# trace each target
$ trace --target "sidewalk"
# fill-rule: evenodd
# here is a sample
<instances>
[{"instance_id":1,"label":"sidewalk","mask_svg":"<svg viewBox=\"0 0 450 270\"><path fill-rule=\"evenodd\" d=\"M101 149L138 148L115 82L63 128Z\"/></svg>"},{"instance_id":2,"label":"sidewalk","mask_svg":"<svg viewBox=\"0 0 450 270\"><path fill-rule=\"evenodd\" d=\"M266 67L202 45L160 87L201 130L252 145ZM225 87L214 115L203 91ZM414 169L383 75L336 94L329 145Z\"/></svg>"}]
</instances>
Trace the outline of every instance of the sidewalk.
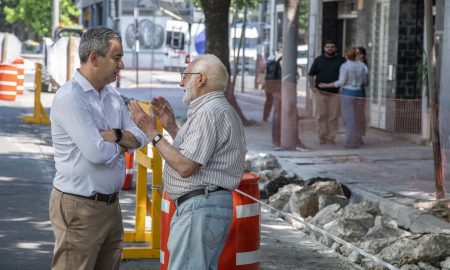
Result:
<instances>
[{"instance_id":1,"label":"sidewalk","mask_svg":"<svg viewBox=\"0 0 450 270\"><path fill-rule=\"evenodd\" d=\"M344 131L341 123L339 130L336 145L320 145L315 130L315 119L301 119L299 123L299 134L303 143L312 148L312 152L280 151L274 151L271 142L271 130L270 123L259 122L254 126L246 127L248 148L251 153L262 152L270 153L276 156L284 169L293 171L305 180L314 177L326 177L335 179L345 184L351 189L356 201L365 199L379 203L381 210L390 216L399 220L399 225L415 232L445 232L450 233L450 218L446 221L438 216L432 208L436 200L433 194L435 190L433 153L431 148L414 144L399 136L392 137L378 130L368 129L365 139L366 144L358 149L346 149L342 146ZM261 121L262 115L262 107L265 99L263 90L247 90L243 93L236 90L236 96L247 118ZM448 206L450 195L450 172L446 171L446 197Z\"/></svg>"}]
</instances>

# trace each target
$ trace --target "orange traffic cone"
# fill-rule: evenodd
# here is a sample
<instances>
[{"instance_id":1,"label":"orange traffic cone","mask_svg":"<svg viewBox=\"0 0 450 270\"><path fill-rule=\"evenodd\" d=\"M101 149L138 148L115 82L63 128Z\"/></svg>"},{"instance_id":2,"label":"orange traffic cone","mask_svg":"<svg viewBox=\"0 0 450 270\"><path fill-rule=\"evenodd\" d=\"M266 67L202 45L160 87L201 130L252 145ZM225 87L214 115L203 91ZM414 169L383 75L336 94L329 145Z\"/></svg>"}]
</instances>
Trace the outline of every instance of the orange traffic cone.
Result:
<instances>
[{"instance_id":1,"label":"orange traffic cone","mask_svg":"<svg viewBox=\"0 0 450 270\"><path fill-rule=\"evenodd\" d=\"M122 188L122 190L128 190L132 188L133 170L133 162L134 162L133 158L133 154L130 154L126 152L125 155L126 168L126 172L124 182Z\"/></svg>"}]
</instances>

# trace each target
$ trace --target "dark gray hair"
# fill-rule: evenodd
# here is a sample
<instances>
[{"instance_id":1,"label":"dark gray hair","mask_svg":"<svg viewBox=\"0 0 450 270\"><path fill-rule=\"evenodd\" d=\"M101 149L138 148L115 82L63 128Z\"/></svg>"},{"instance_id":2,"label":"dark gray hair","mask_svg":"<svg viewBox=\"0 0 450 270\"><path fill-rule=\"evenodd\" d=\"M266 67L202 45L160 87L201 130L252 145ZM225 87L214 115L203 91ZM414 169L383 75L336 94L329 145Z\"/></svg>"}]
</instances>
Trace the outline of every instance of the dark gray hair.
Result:
<instances>
[{"instance_id":1,"label":"dark gray hair","mask_svg":"<svg viewBox=\"0 0 450 270\"><path fill-rule=\"evenodd\" d=\"M92 28L82 34L79 46L79 55L81 63L86 63L88 59L90 53L94 51L101 56L106 56L109 48L109 41L114 39L122 43L122 40L120 34L113 30L109 28L100 26L100 27Z\"/></svg>"}]
</instances>

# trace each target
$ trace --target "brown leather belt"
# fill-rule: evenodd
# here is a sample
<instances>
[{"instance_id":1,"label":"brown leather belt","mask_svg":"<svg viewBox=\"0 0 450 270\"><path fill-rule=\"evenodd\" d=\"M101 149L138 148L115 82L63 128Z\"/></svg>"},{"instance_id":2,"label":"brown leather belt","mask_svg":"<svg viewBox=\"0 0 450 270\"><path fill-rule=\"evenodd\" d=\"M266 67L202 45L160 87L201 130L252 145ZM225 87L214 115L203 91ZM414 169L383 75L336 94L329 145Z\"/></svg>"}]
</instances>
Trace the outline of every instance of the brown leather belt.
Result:
<instances>
[{"instance_id":1,"label":"brown leather belt","mask_svg":"<svg viewBox=\"0 0 450 270\"><path fill-rule=\"evenodd\" d=\"M196 196L203 195L206 193L204 188L202 189L200 189L192 191L183 195L177 199L175 203L176 207L179 207L182 203L191 198ZM219 186L218 188L212 191L207 191L210 193L223 190L228 190Z\"/></svg>"},{"instance_id":2,"label":"brown leather belt","mask_svg":"<svg viewBox=\"0 0 450 270\"><path fill-rule=\"evenodd\" d=\"M65 194L91 200L105 202L108 204L111 204L118 200L119 196L118 197L119 192L107 195L106 194L96 193L94 195L87 197L89 196L84 196L76 194L73 194L61 191L55 187L54 188L54 189L64 194Z\"/></svg>"}]
</instances>

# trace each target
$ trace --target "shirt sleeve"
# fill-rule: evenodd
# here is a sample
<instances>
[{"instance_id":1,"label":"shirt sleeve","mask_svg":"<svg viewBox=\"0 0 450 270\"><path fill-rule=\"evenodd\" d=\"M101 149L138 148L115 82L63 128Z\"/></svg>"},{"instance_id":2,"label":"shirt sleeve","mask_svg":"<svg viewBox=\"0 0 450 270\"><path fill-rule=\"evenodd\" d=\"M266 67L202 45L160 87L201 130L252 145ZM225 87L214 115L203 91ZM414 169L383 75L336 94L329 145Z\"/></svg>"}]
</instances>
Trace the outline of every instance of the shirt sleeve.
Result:
<instances>
[{"instance_id":1,"label":"shirt sleeve","mask_svg":"<svg viewBox=\"0 0 450 270\"><path fill-rule=\"evenodd\" d=\"M193 118L189 125L187 130L179 147L180 151L184 156L193 161L202 165L205 165L210 159L214 151L217 140L216 122L211 116L206 113L202 113Z\"/></svg>"},{"instance_id":2,"label":"shirt sleeve","mask_svg":"<svg viewBox=\"0 0 450 270\"><path fill-rule=\"evenodd\" d=\"M334 82L337 87L342 87L345 83L347 78L348 72L344 65L341 65L339 73L339 78L338 80Z\"/></svg>"},{"instance_id":3,"label":"shirt sleeve","mask_svg":"<svg viewBox=\"0 0 450 270\"><path fill-rule=\"evenodd\" d=\"M310 76L316 76L317 72L317 60L316 58L313 62L313 63L308 74Z\"/></svg>"},{"instance_id":4,"label":"shirt sleeve","mask_svg":"<svg viewBox=\"0 0 450 270\"><path fill-rule=\"evenodd\" d=\"M149 143L149 140L147 136L139 129L131 118L129 111L125 103L122 98L119 97L120 99L121 112L123 121L122 122L122 126L121 128L129 132L134 135L134 136L141 144L141 146L135 149L129 149L128 152L131 153L145 146Z\"/></svg>"},{"instance_id":5,"label":"shirt sleeve","mask_svg":"<svg viewBox=\"0 0 450 270\"><path fill-rule=\"evenodd\" d=\"M121 152L120 148L117 144L104 141L96 126L91 114L88 109L88 105L83 102L81 98L70 94L58 98L52 112L52 121L54 121L64 129L85 158L91 162L97 164L102 164L108 167L113 167L116 161L120 156Z\"/></svg>"}]
</instances>

